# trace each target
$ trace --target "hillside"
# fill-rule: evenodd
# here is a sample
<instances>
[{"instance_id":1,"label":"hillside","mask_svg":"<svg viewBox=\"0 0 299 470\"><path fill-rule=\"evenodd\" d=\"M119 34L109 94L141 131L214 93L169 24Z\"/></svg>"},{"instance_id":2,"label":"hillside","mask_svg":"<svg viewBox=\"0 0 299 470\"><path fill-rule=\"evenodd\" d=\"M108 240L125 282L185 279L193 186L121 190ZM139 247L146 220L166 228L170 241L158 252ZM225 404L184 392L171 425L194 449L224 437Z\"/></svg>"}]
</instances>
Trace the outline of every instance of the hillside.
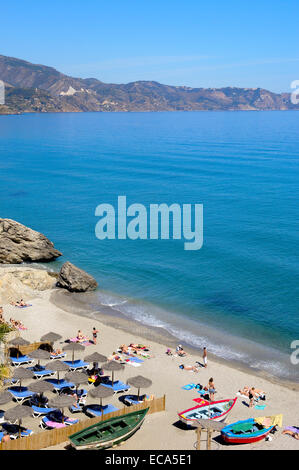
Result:
<instances>
[{"instance_id":1,"label":"hillside","mask_svg":"<svg viewBox=\"0 0 299 470\"><path fill-rule=\"evenodd\" d=\"M76 78L65 75L51 67L34 64L18 59L0 55L0 79L6 83L6 96L5 105L0 105L0 114L8 114L30 112L73 112L96 111L178 111L215 110L276 110L299 109L299 107L292 104L288 93L278 94L259 88L243 88L229 87L217 89L213 88L193 88L181 86L170 86L151 81L138 81L126 84L107 84L93 78L87 79Z\"/></svg>"}]
</instances>

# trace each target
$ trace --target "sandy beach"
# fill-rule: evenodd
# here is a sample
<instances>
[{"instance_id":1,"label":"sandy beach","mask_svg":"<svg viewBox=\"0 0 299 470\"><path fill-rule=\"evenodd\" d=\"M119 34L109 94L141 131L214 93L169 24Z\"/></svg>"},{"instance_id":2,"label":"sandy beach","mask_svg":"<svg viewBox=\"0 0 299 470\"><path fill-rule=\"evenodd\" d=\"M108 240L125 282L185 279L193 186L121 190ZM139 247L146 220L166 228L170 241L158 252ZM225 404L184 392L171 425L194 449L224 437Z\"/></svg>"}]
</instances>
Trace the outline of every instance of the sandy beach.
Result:
<instances>
[{"instance_id":1,"label":"sandy beach","mask_svg":"<svg viewBox=\"0 0 299 470\"><path fill-rule=\"evenodd\" d=\"M21 336L32 342L38 341L43 334L52 331L62 334L63 340L57 342L56 347L63 347L65 339L76 336L79 329L87 336L91 337L94 325L99 331L97 344L87 346L81 357L97 351L107 356L111 355L121 344L141 343L149 346L152 357L136 368L126 364L125 369L116 376L125 382L131 376L142 375L151 379L153 383L152 387L146 391L153 394L157 397L166 395L166 411L150 415L138 432L121 446L121 450L195 450L196 436L194 429L186 429L178 420L177 413L196 405L193 399L200 397L194 390L188 391L181 388L187 384L192 383L207 385L209 378L213 376L217 392L216 399L234 398L238 390L247 385L263 389L266 393L266 408L262 410L248 407L248 401L240 397L226 421L230 423L242 419L283 413L283 426L299 426L298 384L279 384L235 367L230 364L209 358L207 368L200 367L198 372L179 369L179 364L194 365L197 361L202 362L202 356L191 350L186 358L166 356L166 349L174 347L171 343L163 344L144 335L144 330L136 322L131 331L123 327L122 322L114 319L113 326L103 322L103 318L97 313L88 317L80 315L80 305L76 308L70 303L68 310L60 308L53 303L53 289L38 293L38 297L31 300L32 307L20 309L10 305L4 305L4 317L7 321L11 317L22 321L27 330L21 332ZM279 428L270 441L262 441L253 445L225 446L217 434L213 436L212 449L230 450L251 449L258 450L299 449L299 442L291 437L281 434L282 428ZM41 432L38 418L26 418L23 423L35 432ZM119 396L115 395L108 402L121 408ZM94 399L87 397L87 404L96 403ZM54 448L64 449L68 444L67 442ZM86 419L86 416L81 413L75 415L80 419ZM6 410L12 406L11 403L1 407Z\"/></svg>"}]
</instances>

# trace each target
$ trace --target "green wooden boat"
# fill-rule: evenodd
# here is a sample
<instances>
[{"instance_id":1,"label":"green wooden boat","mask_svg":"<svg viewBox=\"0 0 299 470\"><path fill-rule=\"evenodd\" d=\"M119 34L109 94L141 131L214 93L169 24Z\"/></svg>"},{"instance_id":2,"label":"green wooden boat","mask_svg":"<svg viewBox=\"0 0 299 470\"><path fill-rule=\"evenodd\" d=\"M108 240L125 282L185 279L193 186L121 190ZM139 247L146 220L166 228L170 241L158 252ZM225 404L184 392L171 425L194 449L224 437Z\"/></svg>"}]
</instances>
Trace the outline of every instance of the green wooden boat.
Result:
<instances>
[{"instance_id":1,"label":"green wooden boat","mask_svg":"<svg viewBox=\"0 0 299 470\"><path fill-rule=\"evenodd\" d=\"M112 419L105 420L86 428L70 436L69 437L70 442L73 447L78 450L95 449L105 449L121 443L133 435L141 426L149 409L147 408L130 413L126 415L110 418Z\"/></svg>"}]
</instances>

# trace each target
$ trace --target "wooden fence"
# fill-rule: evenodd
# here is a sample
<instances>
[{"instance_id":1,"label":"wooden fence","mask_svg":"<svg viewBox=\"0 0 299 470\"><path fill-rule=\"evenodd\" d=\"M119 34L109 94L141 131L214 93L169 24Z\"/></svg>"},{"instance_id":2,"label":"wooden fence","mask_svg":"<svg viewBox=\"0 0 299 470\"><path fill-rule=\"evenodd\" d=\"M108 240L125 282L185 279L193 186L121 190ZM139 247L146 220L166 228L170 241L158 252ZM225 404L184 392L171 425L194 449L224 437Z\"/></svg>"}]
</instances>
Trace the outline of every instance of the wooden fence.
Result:
<instances>
[{"instance_id":1,"label":"wooden fence","mask_svg":"<svg viewBox=\"0 0 299 470\"><path fill-rule=\"evenodd\" d=\"M134 405L129 407L125 407L118 411L107 414L102 417L98 417L84 420L85 421L79 421L78 423L61 429L45 430L27 437L20 438L3 443L0 443L0 450L38 450L59 444L67 441L69 436L89 426L110 418L120 416L149 407L149 414L166 410L165 409L166 398L165 395L162 397L156 398L138 405Z\"/></svg>"}]
</instances>

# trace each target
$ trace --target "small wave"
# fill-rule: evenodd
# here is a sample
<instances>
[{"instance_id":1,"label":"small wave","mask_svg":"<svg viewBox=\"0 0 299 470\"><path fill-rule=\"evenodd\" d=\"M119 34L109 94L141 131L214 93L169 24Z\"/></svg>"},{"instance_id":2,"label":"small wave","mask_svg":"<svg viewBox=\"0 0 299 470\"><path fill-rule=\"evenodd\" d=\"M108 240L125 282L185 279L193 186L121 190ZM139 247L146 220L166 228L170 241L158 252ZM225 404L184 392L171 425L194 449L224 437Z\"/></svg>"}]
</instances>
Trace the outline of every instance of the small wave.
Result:
<instances>
[{"instance_id":1,"label":"small wave","mask_svg":"<svg viewBox=\"0 0 299 470\"><path fill-rule=\"evenodd\" d=\"M107 303L101 302L101 305L110 307L114 307L122 305L126 303L128 301L126 300L122 301L124 302Z\"/></svg>"}]
</instances>

